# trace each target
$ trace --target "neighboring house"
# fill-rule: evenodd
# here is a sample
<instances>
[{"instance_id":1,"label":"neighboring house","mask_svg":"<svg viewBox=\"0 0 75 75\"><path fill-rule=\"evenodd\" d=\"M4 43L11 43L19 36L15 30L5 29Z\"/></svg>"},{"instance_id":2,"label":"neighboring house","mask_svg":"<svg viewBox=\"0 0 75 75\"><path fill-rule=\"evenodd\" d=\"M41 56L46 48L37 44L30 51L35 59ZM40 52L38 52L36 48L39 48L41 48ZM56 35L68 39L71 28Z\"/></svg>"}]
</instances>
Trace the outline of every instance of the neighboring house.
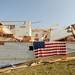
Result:
<instances>
[{"instance_id":1,"label":"neighboring house","mask_svg":"<svg viewBox=\"0 0 75 75\"><path fill-rule=\"evenodd\" d=\"M72 33L72 34L75 40L75 24L71 24L73 25L68 26L66 29L68 33Z\"/></svg>"},{"instance_id":2,"label":"neighboring house","mask_svg":"<svg viewBox=\"0 0 75 75\"><path fill-rule=\"evenodd\" d=\"M18 24L12 25L8 24L10 25L4 25L7 26L14 35L23 37L24 36L31 36L32 32L32 28L31 21L29 21L23 24Z\"/></svg>"},{"instance_id":3,"label":"neighboring house","mask_svg":"<svg viewBox=\"0 0 75 75\"><path fill-rule=\"evenodd\" d=\"M13 33L1 23L0 24L0 36L2 36L9 37L13 35Z\"/></svg>"},{"instance_id":4,"label":"neighboring house","mask_svg":"<svg viewBox=\"0 0 75 75\"><path fill-rule=\"evenodd\" d=\"M67 28L61 27L56 29L51 32L51 40L62 41L75 41L75 32L74 34L75 30L75 24L70 25L72 26L65 27Z\"/></svg>"},{"instance_id":5,"label":"neighboring house","mask_svg":"<svg viewBox=\"0 0 75 75\"><path fill-rule=\"evenodd\" d=\"M71 35L71 33L68 33L65 29L64 27L57 27L57 28L51 31L51 38L50 36L51 41L56 40L58 40Z\"/></svg>"},{"instance_id":6,"label":"neighboring house","mask_svg":"<svg viewBox=\"0 0 75 75\"><path fill-rule=\"evenodd\" d=\"M74 35L70 35L56 40L54 41L70 41L75 42L75 40L73 36Z\"/></svg>"}]
</instances>

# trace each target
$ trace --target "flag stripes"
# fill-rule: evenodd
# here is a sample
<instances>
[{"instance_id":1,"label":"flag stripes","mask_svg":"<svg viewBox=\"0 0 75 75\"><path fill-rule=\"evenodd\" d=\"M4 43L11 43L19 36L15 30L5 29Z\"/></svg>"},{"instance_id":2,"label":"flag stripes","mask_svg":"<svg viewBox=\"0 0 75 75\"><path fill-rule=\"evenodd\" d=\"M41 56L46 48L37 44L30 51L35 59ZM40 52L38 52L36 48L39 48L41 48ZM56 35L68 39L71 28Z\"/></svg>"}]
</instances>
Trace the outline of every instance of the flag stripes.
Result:
<instances>
[{"instance_id":1,"label":"flag stripes","mask_svg":"<svg viewBox=\"0 0 75 75\"><path fill-rule=\"evenodd\" d=\"M66 42L44 42L44 44L44 46L43 44L43 43L39 42L38 43L37 45L37 43L36 41L36 43L37 49L34 49L34 53L36 57L42 57L47 56L60 55L66 55L66 51L67 53L66 48ZM39 47L38 45L42 45L43 45L43 46L41 46ZM34 45L35 45L35 44L34 43ZM41 44L40 44L40 43L41 43Z\"/></svg>"}]
</instances>

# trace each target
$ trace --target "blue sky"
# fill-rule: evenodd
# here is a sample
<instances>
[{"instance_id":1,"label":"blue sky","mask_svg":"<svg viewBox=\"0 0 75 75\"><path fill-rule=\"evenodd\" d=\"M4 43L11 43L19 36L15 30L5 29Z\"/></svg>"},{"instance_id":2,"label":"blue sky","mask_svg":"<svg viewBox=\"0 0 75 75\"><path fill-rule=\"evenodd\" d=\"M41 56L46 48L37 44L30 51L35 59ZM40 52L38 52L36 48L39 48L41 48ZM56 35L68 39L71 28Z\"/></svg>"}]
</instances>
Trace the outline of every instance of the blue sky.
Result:
<instances>
[{"instance_id":1,"label":"blue sky","mask_svg":"<svg viewBox=\"0 0 75 75\"><path fill-rule=\"evenodd\" d=\"M0 0L0 20L30 20L34 22L40 21L40 23L36 23L32 25L35 25L37 27L45 27L53 25L58 24L62 26L65 26L75 23L75 0Z\"/></svg>"}]
</instances>

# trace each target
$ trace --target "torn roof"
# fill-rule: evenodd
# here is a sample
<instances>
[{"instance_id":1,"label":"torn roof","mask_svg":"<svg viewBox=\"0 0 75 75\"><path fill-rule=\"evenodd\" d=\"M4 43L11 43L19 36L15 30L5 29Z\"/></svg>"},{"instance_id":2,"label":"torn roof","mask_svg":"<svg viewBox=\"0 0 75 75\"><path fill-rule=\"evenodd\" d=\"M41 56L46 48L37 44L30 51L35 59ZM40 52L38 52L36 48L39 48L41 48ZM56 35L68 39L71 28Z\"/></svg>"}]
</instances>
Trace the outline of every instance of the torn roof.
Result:
<instances>
[{"instance_id":1,"label":"torn roof","mask_svg":"<svg viewBox=\"0 0 75 75\"><path fill-rule=\"evenodd\" d=\"M56 40L58 40L66 37L72 34L70 33L68 33L65 29L64 27L59 27L57 28L53 30L52 30L50 39L51 41Z\"/></svg>"}]
</instances>

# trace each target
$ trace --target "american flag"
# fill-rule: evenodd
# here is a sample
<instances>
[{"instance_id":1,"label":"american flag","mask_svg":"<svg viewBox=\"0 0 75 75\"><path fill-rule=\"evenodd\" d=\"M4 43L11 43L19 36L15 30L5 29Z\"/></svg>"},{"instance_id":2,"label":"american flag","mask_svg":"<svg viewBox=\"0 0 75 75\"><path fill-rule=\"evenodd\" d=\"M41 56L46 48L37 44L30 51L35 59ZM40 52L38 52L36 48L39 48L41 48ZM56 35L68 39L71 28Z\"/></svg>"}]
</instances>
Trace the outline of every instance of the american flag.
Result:
<instances>
[{"instance_id":1,"label":"american flag","mask_svg":"<svg viewBox=\"0 0 75 75\"><path fill-rule=\"evenodd\" d=\"M66 47L66 42L60 42L56 41L50 42L45 42L39 41L41 42L35 42L33 43L34 53L36 57L43 57L57 55L66 55L67 54Z\"/></svg>"}]
</instances>

